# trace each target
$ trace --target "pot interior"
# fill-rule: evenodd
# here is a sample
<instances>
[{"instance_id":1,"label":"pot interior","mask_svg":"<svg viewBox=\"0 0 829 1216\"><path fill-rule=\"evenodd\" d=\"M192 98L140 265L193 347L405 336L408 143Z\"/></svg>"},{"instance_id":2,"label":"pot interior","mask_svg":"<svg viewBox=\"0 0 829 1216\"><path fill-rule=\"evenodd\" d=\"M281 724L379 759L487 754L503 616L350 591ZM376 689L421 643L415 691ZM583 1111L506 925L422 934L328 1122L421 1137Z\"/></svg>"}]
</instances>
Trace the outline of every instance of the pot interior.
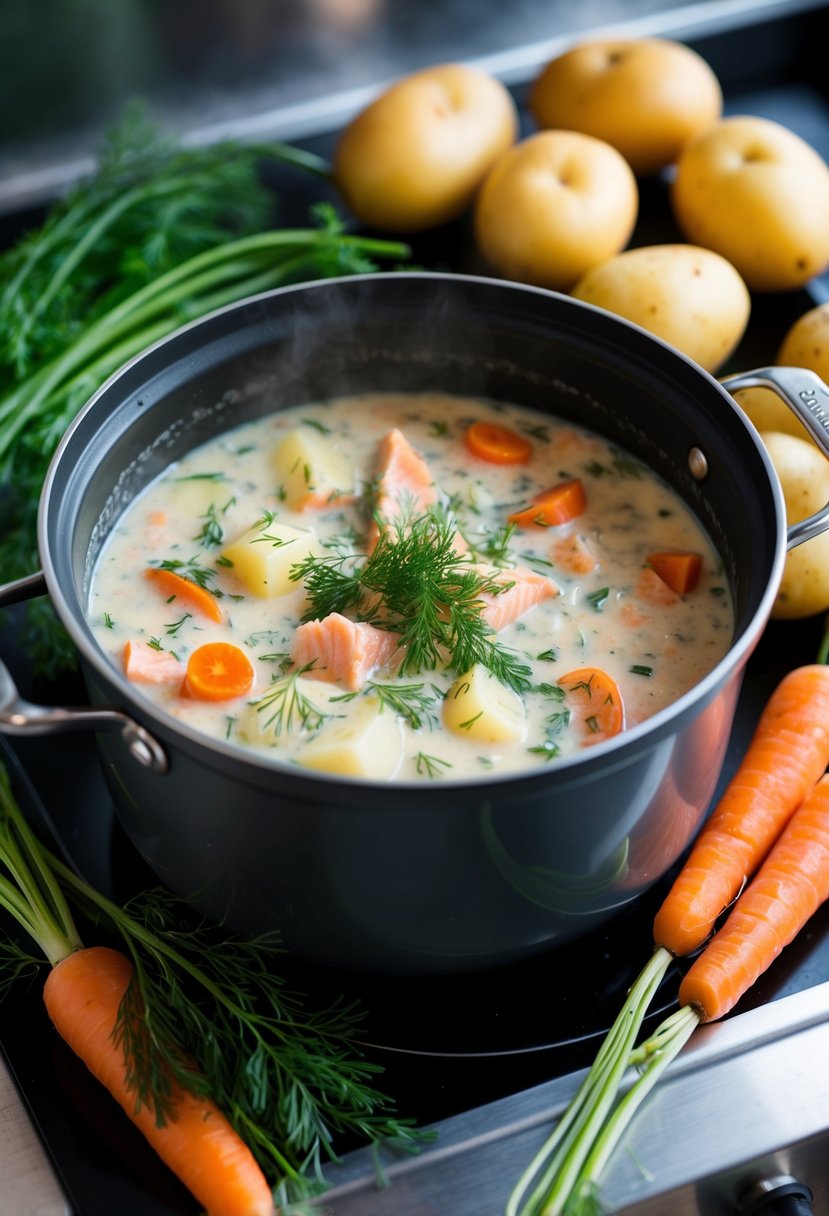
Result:
<instances>
[{"instance_id":1,"label":"pot interior","mask_svg":"<svg viewBox=\"0 0 829 1216\"><path fill-rule=\"evenodd\" d=\"M734 598L737 642L766 603L785 537L766 456L726 392L694 364L633 326L569 298L512 284L450 276L402 273L322 282L278 291L231 307L180 331L131 363L99 392L65 440L48 481L42 521L45 564L54 566L54 585L70 619L80 625L79 645L96 647L82 623L89 579L102 545L132 499L172 462L221 431L279 409L329 397L368 391L439 391L504 400L547 411L590 428L640 457L677 490L705 527L722 558Z\"/></svg>"}]
</instances>

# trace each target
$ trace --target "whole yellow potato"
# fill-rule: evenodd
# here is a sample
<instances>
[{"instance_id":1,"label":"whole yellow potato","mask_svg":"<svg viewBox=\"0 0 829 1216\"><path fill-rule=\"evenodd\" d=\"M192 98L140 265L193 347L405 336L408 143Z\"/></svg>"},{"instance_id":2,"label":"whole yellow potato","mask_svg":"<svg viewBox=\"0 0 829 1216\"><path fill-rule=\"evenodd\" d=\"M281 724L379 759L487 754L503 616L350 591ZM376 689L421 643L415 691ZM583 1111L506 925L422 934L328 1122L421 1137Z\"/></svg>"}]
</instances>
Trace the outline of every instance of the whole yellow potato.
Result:
<instances>
[{"instance_id":1,"label":"whole yellow potato","mask_svg":"<svg viewBox=\"0 0 829 1216\"><path fill-rule=\"evenodd\" d=\"M570 292L574 297L617 314L642 327L673 346L710 372L715 371L728 357L741 339L749 319L751 306L749 293L739 274L727 260L709 250L682 244L664 244L629 249L587 272Z\"/></svg>"},{"instance_id":2,"label":"whole yellow potato","mask_svg":"<svg viewBox=\"0 0 829 1216\"><path fill-rule=\"evenodd\" d=\"M813 371L829 385L829 301L806 311L792 324L783 339L775 359L778 365L804 368ZM759 387L735 392L734 397L758 431L780 431L814 443L810 434L794 413L778 395L769 389Z\"/></svg>"},{"instance_id":3,"label":"whole yellow potato","mask_svg":"<svg viewBox=\"0 0 829 1216\"><path fill-rule=\"evenodd\" d=\"M364 224L377 229L401 232L423 231L449 221L468 208L486 172L519 135L517 109L509 91L499 80L469 65L449 64L426 68L399 80L359 113L343 130L333 157L333 180L352 214Z\"/></svg>"},{"instance_id":4,"label":"whole yellow potato","mask_svg":"<svg viewBox=\"0 0 829 1216\"><path fill-rule=\"evenodd\" d=\"M560 291L567 291L588 269L608 259L627 245L636 223L639 200L635 176L622 155L604 141L573 131L543 131L527 138L510 148L496 163L487 176L474 203L474 227L476 243L483 258L503 277Z\"/></svg>"},{"instance_id":5,"label":"whole yellow potato","mask_svg":"<svg viewBox=\"0 0 829 1216\"><path fill-rule=\"evenodd\" d=\"M540 128L571 128L604 140L620 150L638 176L650 175L673 163L686 142L721 118L723 94L714 71L702 57L681 43L661 38L613 39L585 41L552 60L536 79L530 91L529 107Z\"/></svg>"},{"instance_id":6,"label":"whole yellow potato","mask_svg":"<svg viewBox=\"0 0 829 1216\"><path fill-rule=\"evenodd\" d=\"M783 339L777 357L777 364L805 368L815 372L829 385L829 300L808 310L794 322ZM829 214L825 220L829 225Z\"/></svg>"},{"instance_id":7,"label":"whole yellow potato","mask_svg":"<svg viewBox=\"0 0 829 1216\"><path fill-rule=\"evenodd\" d=\"M822 508L829 499L829 461L813 444L783 432L762 432L761 437L775 468L785 498L787 524L796 523ZM792 549L786 555L783 577L772 611L772 617L780 619L802 618L826 611L829 607L829 532L825 532Z\"/></svg>"},{"instance_id":8,"label":"whole yellow potato","mask_svg":"<svg viewBox=\"0 0 829 1216\"><path fill-rule=\"evenodd\" d=\"M829 267L829 167L811 145L780 123L756 116L736 116L723 119L687 145L679 157L671 192L671 206L677 222L687 240L719 252L735 266L751 290L759 292L776 292L796 289Z\"/></svg>"}]
</instances>

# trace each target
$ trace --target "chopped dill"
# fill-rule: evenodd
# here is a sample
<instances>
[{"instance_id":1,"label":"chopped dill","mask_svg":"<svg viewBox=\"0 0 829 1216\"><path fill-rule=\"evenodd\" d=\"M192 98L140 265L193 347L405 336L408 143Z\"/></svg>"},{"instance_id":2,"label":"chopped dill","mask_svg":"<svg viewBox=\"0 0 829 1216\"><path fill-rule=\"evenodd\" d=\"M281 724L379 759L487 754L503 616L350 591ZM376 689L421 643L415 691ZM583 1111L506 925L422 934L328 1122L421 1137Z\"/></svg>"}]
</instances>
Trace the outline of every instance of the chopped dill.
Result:
<instances>
[{"instance_id":1,"label":"chopped dill","mask_svg":"<svg viewBox=\"0 0 829 1216\"><path fill-rule=\"evenodd\" d=\"M198 556L186 560L174 559L165 559L152 564L163 570L175 572L196 583L201 587L211 591L215 595L220 596L221 592L209 587L208 583L215 577L216 572L213 568L200 565L200 560Z\"/></svg>"},{"instance_id":2,"label":"chopped dill","mask_svg":"<svg viewBox=\"0 0 829 1216\"><path fill-rule=\"evenodd\" d=\"M278 736L296 729L316 732L331 715L319 709L301 690L298 683L300 677L309 670L312 664L308 664L277 679L263 695L251 702L258 714L263 715L262 730L272 728L274 734Z\"/></svg>"},{"instance_id":3,"label":"chopped dill","mask_svg":"<svg viewBox=\"0 0 829 1216\"><path fill-rule=\"evenodd\" d=\"M595 611L602 611L609 597L609 587L604 587L586 595L586 601L593 607Z\"/></svg>"},{"instance_id":4,"label":"chopped dill","mask_svg":"<svg viewBox=\"0 0 829 1216\"><path fill-rule=\"evenodd\" d=\"M171 636L175 636L188 619L192 619L192 614L186 611L178 620L164 626L166 633Z\"/></svg>"},{"instance_id":5,"label":"chopped dill","mask_svg":"<svg viewBox=\"0 0 829 1216\"><path fill-rule=\"evenodd\" d=\"M453 767L450 762L423 752L419 752L415 759L416 772L420 775L424 775L434 779L444 775L442 770Z\"/></svg>"}]
</instances>

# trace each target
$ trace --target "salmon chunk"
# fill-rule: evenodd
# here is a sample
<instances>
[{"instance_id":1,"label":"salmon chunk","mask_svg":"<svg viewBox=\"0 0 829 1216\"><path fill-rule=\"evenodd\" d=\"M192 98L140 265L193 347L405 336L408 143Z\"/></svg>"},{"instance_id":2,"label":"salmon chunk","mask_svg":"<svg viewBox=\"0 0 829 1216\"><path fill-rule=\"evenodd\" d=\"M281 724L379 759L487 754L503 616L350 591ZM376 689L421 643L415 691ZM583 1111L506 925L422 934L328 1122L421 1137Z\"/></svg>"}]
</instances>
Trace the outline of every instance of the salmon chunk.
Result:
<instances>
[{"instance_id":1,"label":"salmon chunk","mask_svg":"<svg viewBox=\"0 0 829 1216\"><path fill-rule=\"evenodd\" d=\"M560 593L557 585L550 579L531 570L522 567L494 572L485 567L478 567L482 573L493 577L497 583L505 585L505 590L496 594L484 592L480 597L484 604L481 616L497 632L515 621L536 605Z\"/></svg>"},{"instance_id":2,"label":"salmon chunk","mask_svg":"<svg viewBox=\"0 0 829 1216\"><path fill-rule=\"evenodd\" d=\"M377 472L375 478L374 512L387 524L407 514L422 514L424 510L438 500L438 493L430 471L424 459L408 442L400 429L394 428L385 435L379 445ZM373 549L379 535L379 527L373 519L370 531L369 547Z\"/></svg>"},{"instance_id":3,"label":"salmon chunk","mask_svg":"<svg viewBox=\"0 0 829 1216\"><path fill-rule=\"evenodd\" d=\"M185 674L184 664L169 651L158 649L143 641L130 639L125 644L123 653L124 669L127 678L134 682L157 685L168 684L181 684Z\"/></svg>"},{"instance_id":4,"label":"salmon chunk","mask_svg":"<svg viewBox=\"0 0 829 1216\"><path fill-rule=\"evenodd\" d=\"M295 667L308 669L304 674L311 678L339 685L353 691L360 690L376 668L388 665L398 654L398 636L363 622L354 622L338 613L332 613L324 618L307 622L299 626L296 632L290 657Z\"/></svg>"}]
</instances>

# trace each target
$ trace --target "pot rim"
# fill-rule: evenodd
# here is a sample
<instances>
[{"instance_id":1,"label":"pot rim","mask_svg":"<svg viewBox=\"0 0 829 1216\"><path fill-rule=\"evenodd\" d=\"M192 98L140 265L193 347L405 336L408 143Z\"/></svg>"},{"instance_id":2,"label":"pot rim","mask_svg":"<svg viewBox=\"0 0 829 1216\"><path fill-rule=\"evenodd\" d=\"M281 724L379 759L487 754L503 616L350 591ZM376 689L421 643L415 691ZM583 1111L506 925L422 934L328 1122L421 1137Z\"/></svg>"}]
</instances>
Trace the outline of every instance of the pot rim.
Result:
<instances>
[{"instance_id":1,"label":"pot rim","mask_svg":"<svg viewBox=\"0 0 829 1216\"><path fill-rule=\"evenodd\" d=\"M483 789L489 786L522 784L529 792L538 784L547 784L554 775L566 779L587 766L600 771L625 763L625 757L647 737L655 745L670 731L675 721L696 705L707 703L734 673L741 671L767 624L782 575L786 552L786 512L782 491L766 449L737 403L715 377L680 351L637 324L584 301L542 287L484 276L434 271L379 271L307 281L267 290L223 306L186 323L139 352L108 377L72 420L53 456L44 481L38 508L38 543L45 581L55 609L81 656L108 685L114 685L130 712L152 729L208 759L214 752L218 759L238 765L260 778L278 776L305 787L346 788L352 793L434 789L434 785L421 780L374 781L307 770L204 734L159 709L130 684L97 643L84 617L77 619L58 580L48 539L48 522L58 474L74 435L88 416L131 370L167 347L177 347L186 336L215 321L274 298L381 280L408 283L427 280L438 283L493 287L507 294L523 294L566 301L567 307L603 318L603 324L638 334L639 339L661 348L676 365L685 365L707 388L722 399L723 407L738 418L766 473L776 524L768 583L756 609L721 660L683 695L652 716L610 739L548 765L499 774L487 773L478 779L441 777L440 790Z\"/></svg>"}]
</instances>

